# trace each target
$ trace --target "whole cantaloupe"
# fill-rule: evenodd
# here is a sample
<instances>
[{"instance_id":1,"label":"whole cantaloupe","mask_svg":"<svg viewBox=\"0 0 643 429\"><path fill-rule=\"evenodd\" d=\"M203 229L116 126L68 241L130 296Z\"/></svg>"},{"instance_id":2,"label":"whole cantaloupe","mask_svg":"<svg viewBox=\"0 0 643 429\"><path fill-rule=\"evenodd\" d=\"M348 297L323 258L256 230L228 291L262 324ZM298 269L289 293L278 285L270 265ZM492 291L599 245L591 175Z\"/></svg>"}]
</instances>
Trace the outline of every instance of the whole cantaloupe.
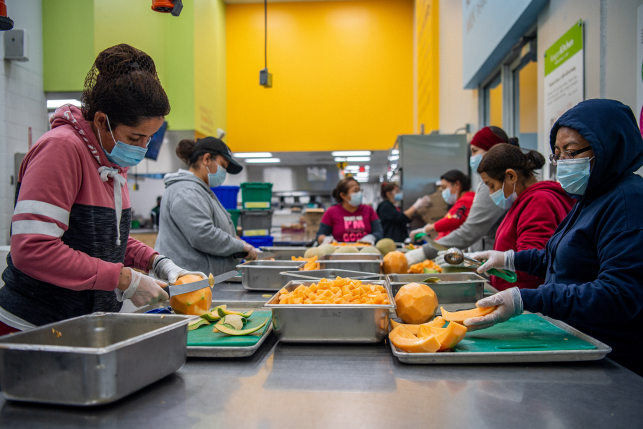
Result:
<instances>
[{"instance_id":1,"label":"whole cantaloupe","mask_svg":"<svg viewBox=\"0 0 643 429\"><path fill-rule=\"evenodd\" d=\"M383 259L383 270L385 274L406 274L408 269L408 262L403 252L397 251L393 251L385 255Z\"/></svg>"},{"instance_id":2,"label":"whole cantaloupe","mask_svg":"<svg viewBox=\"0 0 643 429\"><path fill-rule=\"evenodd\" d=\"M386 255L390 252L391 252L395 251L397 247L395 243L392 239L388 238L383 238L385 239L382 239L377 242L375 247L380 251L382 255Z\"/></svg>"},{"instance_id":3,"label":"whole cantaloupe","mask_svg":"<svg viewBox=\"0 0 643 429\"><path fill-rule=\"evenodd\" d=\"M340 247L333 253L340 254L359 253L358 249L356 247L350 246L343 246L345 247Z\"/></svg>"},{"instance_id":4,"label":"whole cantaloupe","mask_svg":"<svg viewBox=\"0 0 643 429\"><path fill-rule=\"evenodd\" d=\"M372 246L365 246L367 247L363 247L359 252L360 253L372 254L376 254L381 255L381 253L376 247Z\"/></svg>"},{"instance_id":5,"label":"whole cantaloupe","mask_svg":"<svg viewBox=\"0 0 643 429\"><path fill-rule=\"evenodd\" d=\"M194 315L200 315L208 311L212 302L212 293L210 287L205 287L205 288L189 293L177 295L170 297L170 306L177 314ZM178 285L204 280L199 276L195 275L186 275L179 278L175 284Z\"/></svg>"},{"instance_id":6,"label":"whole cantaloupe","mask_svg":"<svg viewBox=\"0 0 643 429\"><path fill-rule=\"evenodd\" d=\"M304 258L312 258L316 256L319 257L324 255L324 254L319 247L314 247L307 249L304 255Z\"/></svg>"},{"instance_id":7,"label":"whole cantaloupe","mask_svg":"<svg viewBox=\"0 0 643 429\"><path fill-rule=\"evenodd\" d=\"M411 283L401 287L395 297L396 307L396 313L405 323L414 324L421 324L427 322L434 316L438 306L438 301L437 296L433 290L427 285L416 283Z\"/></svg>"},{"instance_id":8,"label":"whole cantaloupe","mask_svg":"<svg viewBox=\"0 0 643 429\"><path fill-rule=\"evenodd\" d=\"M330 244L323 244L317 247L322 253L323 251L322 255L335 253L336 247Z\"/></svg>"}]
</instances>

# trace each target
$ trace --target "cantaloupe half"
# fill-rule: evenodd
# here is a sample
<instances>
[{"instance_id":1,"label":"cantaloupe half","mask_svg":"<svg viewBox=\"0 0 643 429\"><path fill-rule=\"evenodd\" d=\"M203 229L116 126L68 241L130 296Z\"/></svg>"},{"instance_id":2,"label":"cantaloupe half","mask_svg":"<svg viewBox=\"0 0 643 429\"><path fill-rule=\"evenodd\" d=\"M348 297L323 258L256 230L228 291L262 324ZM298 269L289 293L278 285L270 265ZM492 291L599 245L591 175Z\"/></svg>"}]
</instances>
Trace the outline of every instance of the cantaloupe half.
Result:
<instances>
[{"instance_id":1,"label":"cantaloupe half","mask_svg":"<svg viewBox=\"0 0 643 429\"><path fill-rule=\"evenodd\" d=\"M441 328L447 322L442 317L438 316L431 321L424 324L416 325L418 324L401 324L392 319L390 321L393 329L398 326L402 326L408 330L408 331L417 336L420 329L424 326L428 328L435 327Z\"/></svg>"},{"instance_id":2,"label":"cantaloupe half","mask_svg":"<svg viewBox=\"0 0 643 429\"><path fill-rule=\"evenodd\" d=\"M440 307L441 312L443 318L447 321L452 322L463 323L466 319L485 316L493 312L497 308L494 306L490 307L474 308L474 309L455 312L449 312Z\"/></svg>"},{"instance_id":3,"label":"cantaloupe half","mask_svg":"<svg viewBox=\"0 0 643 429\"><path fill-rule=\"evenodd\" d=\"M194 315L200 316L207 313L212 303L212 293L210 287L205 287L205 288L189 293L172 296L170 299L170 306L177 314ZM200 276L194 275L187 275L181 277L177 280L176 285L180 285L203 280Z\"/></svg>"},{"instance_id":4,"label":"cantaloupe half","mask_svg":"<svg viewBox=\"0 0 643 429\"><path fill-rule=\"evenodd\" d=\"M440 344L436 337L432 336L424 338L418 338L411 333L402 326L399 326L389 333L389 339L393 345L406 352L411 353L433 353L439 350Z\"/></svg>"},{"instance_id":5,"label":"cantaloupe half","mask_svg":"<svg viewBox=\"0 0 643 429\"><path fill-rule=\"evenodd\" d=\"M467 331L466 327L458 323L454 322L450 322L448 326L441 332L435 335L440 345L439 351L442 351L454 348L465 336Z\"/></svg>"}]
</instances>

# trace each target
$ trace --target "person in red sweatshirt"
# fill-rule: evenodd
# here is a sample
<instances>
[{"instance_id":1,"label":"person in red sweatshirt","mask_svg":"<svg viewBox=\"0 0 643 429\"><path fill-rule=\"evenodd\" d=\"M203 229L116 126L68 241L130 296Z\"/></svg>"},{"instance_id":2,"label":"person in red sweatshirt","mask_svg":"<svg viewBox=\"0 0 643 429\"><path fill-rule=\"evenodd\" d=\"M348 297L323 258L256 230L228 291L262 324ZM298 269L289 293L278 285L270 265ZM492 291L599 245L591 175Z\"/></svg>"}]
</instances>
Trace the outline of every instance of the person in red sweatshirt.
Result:
<instances>
[{"instance_id":1,"label":"person in red sweatshirt","mask_svg":"<svg viewBox=\"0 0 643 429\"><path fill-rule=\"evenodd\" d=\"M438 233L437 240L446 236L451 232L457 229L466 221L476 193L470 191L471 187L471 182L468 176L457 170L451 170L441 176L442 199L451 207L446 216L433 224L429 224L422 228L417 229L411 232L410 236L413 241L418 233L425 232L427 235L434 231Z\"/></svg>"},{"instance_id":2,"label":"person in red sweatshirt","mask_svg":"<svg viewBox=\"0 0 643 429\"><path fill-rule=\"evenodd\" d=\"M15 196L15 205L11 226L11 246L2 278L6 285L0 289L0 335L96 312L119 312L123 299L130 299L135 306L140 306L168 299L162 279L174 283L179 276L189 273L151 248L129 236L132 213L127 185L127 170L142 160L152 135L158 131L170 109L170 104L158 78L153 60L145 53L128 45L122 44L107 49L99 54L87 77L82 98L82 109L66 104L56 111L51 120L52 129L43 135L29 151L21 164ZM134 269L146 272L153 271L157 280Z\"/></svg>"},{"instance_id":3,"label":"person in red sweatshirt","mask_svg":"<svg viewBox=\"0 0 643 429\"><path fill-rule=\"evenodd\" d=\"M498 144L490 149L483 158L478 168L478 172L485 184L489 187L491 199L499 206L505 209L509 209L497 232L494 250L501 251L513 250L544 249L548 240L552 237L558 226L571 210L575 201L564 191L558 182L548 181L538 182L533 170L541 169L545 163L544 157L536 151L523 152L520 148L507 144ZM513 287L534 289L543 283L543 279L518 271L516 283L510 283L495 276L491 276L491 285L500 291Z\"/></svg>"}]
</instances>

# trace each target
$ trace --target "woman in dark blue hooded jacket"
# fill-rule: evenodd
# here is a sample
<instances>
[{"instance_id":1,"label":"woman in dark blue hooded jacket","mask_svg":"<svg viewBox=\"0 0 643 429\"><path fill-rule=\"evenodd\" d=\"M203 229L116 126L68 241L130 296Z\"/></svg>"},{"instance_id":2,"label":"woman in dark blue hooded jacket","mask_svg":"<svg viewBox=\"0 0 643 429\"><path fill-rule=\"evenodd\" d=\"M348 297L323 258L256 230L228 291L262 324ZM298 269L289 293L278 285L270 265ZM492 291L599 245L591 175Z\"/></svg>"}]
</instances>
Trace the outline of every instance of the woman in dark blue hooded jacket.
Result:
<instances>
[{"instance_id":1,"label":"woman in dark blue hooded jacket","mask_svg":"<svg viewBox=\"0 0 643 429\"><path fill-rule=\"evenodd\" d=\"M609 345L613 350L608 357L643 376L643 237L643 177L634 174L643 164L643 140L631 109L618 101L595 99L582 102L562 115L551 129L550 143L558 169L558 179L566 191L578 202L559 226L544 250L481 252L473 257L487 261L478 271L483 272L493 268L517 269L545 279L545 283L535 290L511 288L478 302L478 307L499 306L491 315L464 321L472 330L490 326L521 314L523 310L540 313L565 322Z\"/></svg>"}]
</instances>

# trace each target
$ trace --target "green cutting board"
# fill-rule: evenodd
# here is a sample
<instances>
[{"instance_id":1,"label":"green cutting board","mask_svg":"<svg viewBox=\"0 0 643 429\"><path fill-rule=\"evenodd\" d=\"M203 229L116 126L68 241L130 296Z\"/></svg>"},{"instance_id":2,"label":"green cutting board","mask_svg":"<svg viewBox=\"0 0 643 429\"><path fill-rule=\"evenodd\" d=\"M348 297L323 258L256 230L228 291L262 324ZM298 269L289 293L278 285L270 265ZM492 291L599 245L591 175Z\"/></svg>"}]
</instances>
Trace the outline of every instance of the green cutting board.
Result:
<instances>
[{"instance_id":1,"label":"green cutting board","mask_svg":"<svg viewBox=\"0 0 643 429\"><path fill-rule=\"evenodd\" d=\"M214 324L204 326L192 331L188 331L187 343L188 347L192 346L205 347L247 347L254 346L268 329L271 323L272 315L272 311L257 311L255 310L246 324L243 329L250 329L258 326L267 320L266 326L252 334L243 336L232 336L218 332L214 333L213 330Z\"/></svg>"},{"instance_id":2,"label":"green cutting board","mask_svg":"<svg viewBox=\"0 0 643 429\"><path fill-rule=\"evenodd\" d=\"M510 352L527 351L588 350L597 349L595 346L567 332L535 314L523 314L504 323L497 324L487 329L467 333L465 338L452 351L461 353L482 352Z\"/></svg>"}]
</instances>

